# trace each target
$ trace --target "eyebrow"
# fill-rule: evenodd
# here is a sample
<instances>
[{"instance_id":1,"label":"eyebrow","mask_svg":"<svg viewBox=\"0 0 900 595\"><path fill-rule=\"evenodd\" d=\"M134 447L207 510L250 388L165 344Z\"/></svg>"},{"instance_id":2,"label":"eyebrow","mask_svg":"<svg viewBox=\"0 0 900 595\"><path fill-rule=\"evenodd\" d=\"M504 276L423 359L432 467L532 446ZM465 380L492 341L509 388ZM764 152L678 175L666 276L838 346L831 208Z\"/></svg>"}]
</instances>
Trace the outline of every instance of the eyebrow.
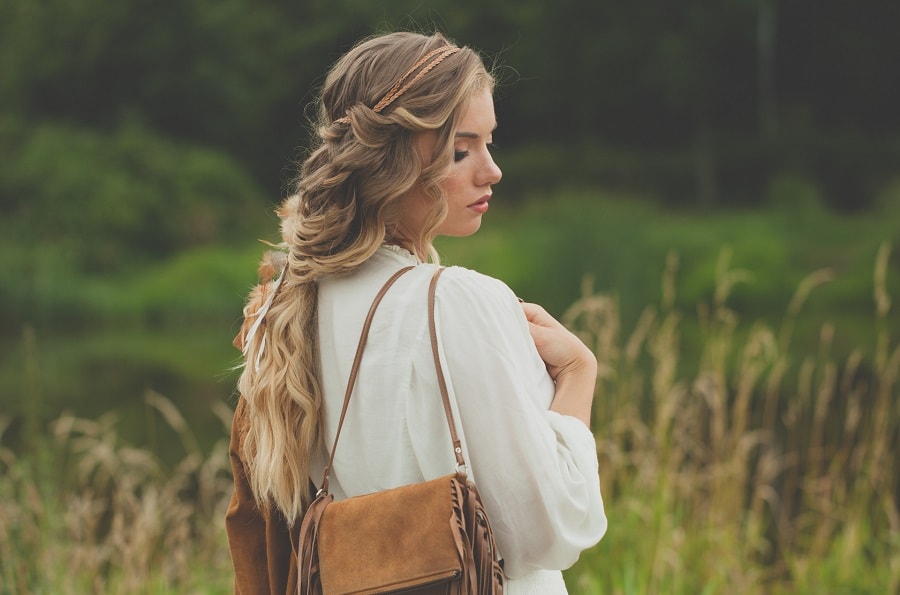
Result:
<instances>
[{"instance_id":1,"label":"eyebrow","mask_svg":"<svg viewBox=\"0 0 900 595\"><path fill-rule=\"evenodd\" d=\"M480 135L474 132L459 131L455 135L456 138L463 138L476 139L480 137ZM497 126L495 125L491 131L491 135L496 130Z\"/></svg>"}]
</instances>

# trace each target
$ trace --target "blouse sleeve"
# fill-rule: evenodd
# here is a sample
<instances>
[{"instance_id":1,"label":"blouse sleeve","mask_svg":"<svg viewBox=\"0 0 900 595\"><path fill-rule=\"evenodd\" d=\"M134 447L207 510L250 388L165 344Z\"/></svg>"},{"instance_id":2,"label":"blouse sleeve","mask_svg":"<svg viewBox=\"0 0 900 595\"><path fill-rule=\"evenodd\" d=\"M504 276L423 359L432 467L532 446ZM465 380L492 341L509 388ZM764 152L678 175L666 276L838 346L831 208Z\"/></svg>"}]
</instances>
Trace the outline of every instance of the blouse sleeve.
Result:
<instances>
[{"instance_id":1,"label":"blouse sleeve","mask_svg":"<svg viewBox=\"0 0 900 595\"><path fill-rule=\"evenodd\" d=\"M599 483L596 443L590 429L578 419L548 411L555 388L530 336L526 319L517 298L504 283L468 270L454 267L445 271L438 284L435 309L442 355L465 438L468 461L487 510L509 576L516 577L536 569L565 569L573 564L581 552L597 543L606 531L607 524Z\"/></svg>"}]
</instances>

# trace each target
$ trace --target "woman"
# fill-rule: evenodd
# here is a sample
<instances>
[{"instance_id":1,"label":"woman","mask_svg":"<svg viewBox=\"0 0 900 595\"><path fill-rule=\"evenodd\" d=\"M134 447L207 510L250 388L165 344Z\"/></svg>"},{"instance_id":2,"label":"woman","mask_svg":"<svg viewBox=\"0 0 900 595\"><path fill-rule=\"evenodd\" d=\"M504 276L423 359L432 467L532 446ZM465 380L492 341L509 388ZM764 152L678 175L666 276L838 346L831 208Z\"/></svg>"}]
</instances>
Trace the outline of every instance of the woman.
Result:
<instances>
[{"instance_id":1,"label":"woman","mask_svg":"<svg viewBox=\"0 0 900 595\"><path fill-rule=\"evenodd\" d=\"M437 259L431 242L437 235L466 236L478 230L501 172L489 154L495 121L491 77L476 52L454 46L442 36L395 33L366 40L342 57L327 76L322 92L317 130L321 141L302 166L297 192L279 208L286 255L269 257L260 269L264 282L251 293L237 344L245 353L230 449L236 488L226 519L238 593L287 593L297 588L290 538L311 498L309 483L321 480L363 320L377 291L398 268L417 264L388 291L373 323L329 482L335 500L446 475L455 467L428 338L426 292ZM479 487L505 567L508 593L566 593L560 571L601 538L607 527L599 487L595 442L588 428L597 364L590 350L537 305L520 303L504 283L468 270L452 266L440 277L435 307L443 366L472 478Z\"/></svg>"}]
</instances>

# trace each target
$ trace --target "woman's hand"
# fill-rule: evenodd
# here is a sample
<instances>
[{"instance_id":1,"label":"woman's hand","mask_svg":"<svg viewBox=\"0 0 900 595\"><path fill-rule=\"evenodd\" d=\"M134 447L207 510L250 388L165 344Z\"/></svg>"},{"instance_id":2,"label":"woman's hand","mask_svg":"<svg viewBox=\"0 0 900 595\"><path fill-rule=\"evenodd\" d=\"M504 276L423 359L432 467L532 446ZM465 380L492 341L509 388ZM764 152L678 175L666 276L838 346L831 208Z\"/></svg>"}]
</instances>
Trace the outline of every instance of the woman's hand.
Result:
<instances>
[{"instance_id":1,"label":"woman's hand","mask_svg":"<svg viewBox=\"0 0 900 595\"><path fill-rule=\"evenodd\" d=\"M597 373L597 361L592 351L576 336L550 315L539 305L523 302L522 307L528 321L530 333L541 359L545 362L549 374L556 383L556 393L550 409L559 413L574 416L582 420L585 424L590 425L590 416Z\"/></svg>"},{"instance_id":2,"label":"woman's hand","mask_svg":"<svg viewBox=\"0 0 900 595\"><path fill-rule=\"evenodd\" d=\"M561 375L579 371L592 371L596 375L596 359L590 349L576 336L555 319L540 306L532 303L523 302L522 307L528 321L531 335L539 354L546 364L551 377L556 381Z\"/></svg>"}]
</instances>

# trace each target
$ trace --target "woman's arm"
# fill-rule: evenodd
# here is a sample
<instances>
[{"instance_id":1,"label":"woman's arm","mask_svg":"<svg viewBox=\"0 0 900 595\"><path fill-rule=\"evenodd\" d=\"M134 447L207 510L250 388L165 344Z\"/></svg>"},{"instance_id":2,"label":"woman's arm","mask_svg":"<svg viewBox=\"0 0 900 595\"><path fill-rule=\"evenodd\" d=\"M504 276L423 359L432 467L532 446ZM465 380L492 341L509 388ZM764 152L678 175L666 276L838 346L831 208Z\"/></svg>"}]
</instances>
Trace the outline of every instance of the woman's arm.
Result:
<instances>
[{"instance_id":1,"label":"woman's arm","mask_svg":"<svg viewBox=\"0 0 900 595\"><path fill-rule=\"evenodd\" d=\"M533 311L530 325L515 295L501 282L463 269L449 268L441 278L437 290L436 311L439 335L452 395L458 408L473 475L485 503L509 576L519 576L534 569L562 569L571 566L582 551L597 543L607 528L599 482L596 442L588 426L597 363L585 345L549 317ZM542 346L538 352L535 337Z\"/></svg>"}]
</instances>

